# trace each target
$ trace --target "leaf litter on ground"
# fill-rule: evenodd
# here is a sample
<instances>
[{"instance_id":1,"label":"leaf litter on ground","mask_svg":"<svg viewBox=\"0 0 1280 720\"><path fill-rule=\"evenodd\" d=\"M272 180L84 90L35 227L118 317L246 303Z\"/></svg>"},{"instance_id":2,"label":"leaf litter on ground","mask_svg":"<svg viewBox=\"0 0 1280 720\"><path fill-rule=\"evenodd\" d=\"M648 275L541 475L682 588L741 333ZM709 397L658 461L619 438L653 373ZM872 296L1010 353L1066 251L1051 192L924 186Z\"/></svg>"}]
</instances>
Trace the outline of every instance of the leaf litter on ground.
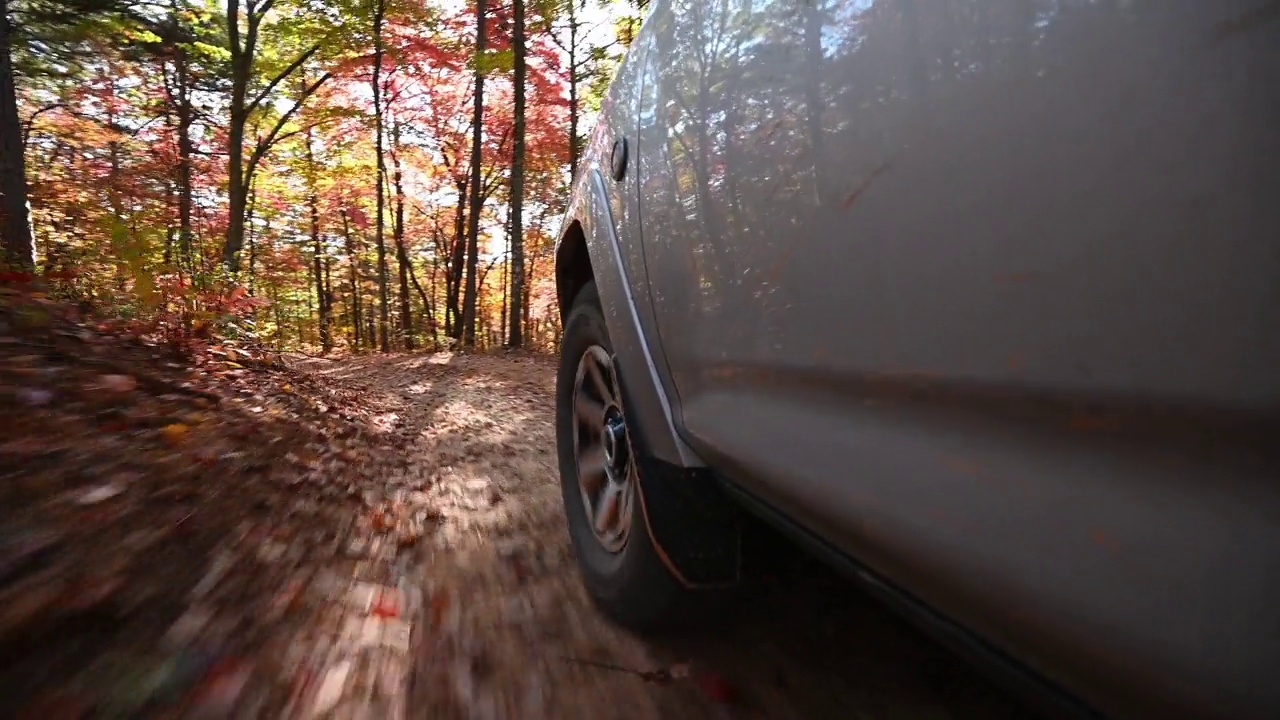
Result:
<instances>
[{"instance_id":1,"label":"leaf litter on ground","mask_svg":"<svg viewBox=\"0 0 1280 720\"><path fill-rule=\"evenodd\" d=\"M592 606L577 575L563 520L554 431L555 360L534 355L398 354L321 359L279 355L246 342L176 349L118 323L82 317L70 306L0 288L0 571L0 698L22 718L291 718L348 717L525 720L624 720L866 716L864 708L893 708L900 718L1025 717L984 703L948 714L914 669L925 654L855 602L854 636L834 641L827 620L786 621L809 612L772 612L738 644L726 639L662 649L612 626ZM857 674L823 684L835 644L846 647L859 664ZM625 672L563 661L563 657L587 658ZM784 664L793 683L774 682Z\"/></svg>"},{"instance_id":2,"label":"leaf litter on ground","mask_svg":"<svg viewBox=\"0 0 1280 720\"><path fill-rule=\"evenodd\" d=\"M82 317L75 307L6 288L0 297L0 387L0 530L0 698L29 714L51 707L66 711L56 717L195 717L234 707L236 716L270 716L290 700L276 681L288 668L266 668L248 660L300 633L331 600L315 578L349 576L351 561L342 551L363 531L348 488L377 488L387 446L370 435L387 432L386 408L364 405L361 394L323 385L263 348L242 347L182 355L154 339L133 335L110 323ZM411 547L424 531L398 515L383 533L401 533L393 547Z\"/></svg>"},{"instance_id":3,"label":"leaf litter on ground","mask_svg":"<svg viewBox=\"0 0 1280 720\"><path fill-rule=\"evenodd\" d=\"M572 570L559 510L551 415L552 362L527 355L494 358L436 355L298 361L244 344L177 353L163 343L41 297L0 295L0 398L7 422L0 436L0 693L24 717L61 718L314 717L351 710L357 696L373 716L473 718L599 718L597 697L619 698L628 691L609 680L581 685L551 668L557 646L584 654L599 649L602 635L623 636L592 612ZM641 692L623 718L667 717ZM370 648L390 653L370 661Z\"/></svg>"}]
</instances>

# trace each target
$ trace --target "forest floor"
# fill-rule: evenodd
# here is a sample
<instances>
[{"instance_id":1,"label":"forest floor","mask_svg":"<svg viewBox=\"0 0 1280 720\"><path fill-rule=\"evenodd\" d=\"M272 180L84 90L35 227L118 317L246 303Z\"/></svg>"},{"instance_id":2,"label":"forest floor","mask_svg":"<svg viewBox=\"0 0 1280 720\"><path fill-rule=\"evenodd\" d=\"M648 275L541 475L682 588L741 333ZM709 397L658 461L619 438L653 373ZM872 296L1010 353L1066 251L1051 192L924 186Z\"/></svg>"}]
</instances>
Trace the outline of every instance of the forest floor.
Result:
<instances>
[{"instance_id":1,"label":"forest floor","mask_svg":"<svg viewBox=\"0 0 1280 720\"><path fill-rule=\"evenodd\" d=\"M746 591L715 630L660 640L640 640L605 622L590 605L578 580L562 516L552 431L554 359L527 355L397 354L336 359L266 358L228 344L181 357L112 326L80 320L72 309L40 298L0 298L0 716L27 718L474 718L624 720L703 718L1024 718L1027 712L827 570L792 555L768 581Z\"/></svg>"}]
</instances>

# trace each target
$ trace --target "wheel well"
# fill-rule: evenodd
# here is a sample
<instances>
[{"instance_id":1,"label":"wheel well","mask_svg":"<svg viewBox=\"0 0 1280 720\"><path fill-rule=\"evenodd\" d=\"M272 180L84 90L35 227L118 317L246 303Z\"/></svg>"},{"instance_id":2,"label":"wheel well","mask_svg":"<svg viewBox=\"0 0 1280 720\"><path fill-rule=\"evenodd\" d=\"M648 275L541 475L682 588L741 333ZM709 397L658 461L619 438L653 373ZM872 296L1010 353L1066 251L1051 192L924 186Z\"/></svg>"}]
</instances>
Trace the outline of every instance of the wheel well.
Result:
<instances>
[{"instance_id":1,"label":"wheel well","mask_svg":"<svg viewBox=\"0 0 1280 720\"><path fill-rule=\"evenodd\" d=\"M562 237L556 258L556 278L557 298L560 310L561 320L563 322L578 292L594 278L583 230L579 222L575 219L567 229Z\"/></svg>"}]
</instances>

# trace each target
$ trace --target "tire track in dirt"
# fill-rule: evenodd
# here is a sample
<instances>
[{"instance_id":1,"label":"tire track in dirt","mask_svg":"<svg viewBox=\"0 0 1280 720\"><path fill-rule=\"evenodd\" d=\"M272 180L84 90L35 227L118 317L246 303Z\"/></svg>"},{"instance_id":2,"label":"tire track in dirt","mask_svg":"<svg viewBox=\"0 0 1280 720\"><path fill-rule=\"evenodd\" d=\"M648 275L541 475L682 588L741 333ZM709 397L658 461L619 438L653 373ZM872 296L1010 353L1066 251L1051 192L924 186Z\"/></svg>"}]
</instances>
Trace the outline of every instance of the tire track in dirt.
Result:
<instances>
[{"instance_id":1,"label":"tire track in dirt","mask_svg":"<svg viewBox=\"0 0 1280 720\"><path fill-rule=\"evenodd\" d=\"M419 577L427 607L413 641L415 670L408 712L412 718L643 720L666 718L938 718L1025 718L1031 716L1001 692L817 563L784 550L773 581L745 591L712 631L658 640L641 640L609 624L593 609L578 579L564 523L556 465L553 419L554 359L539 357L438 354L356 358L309 368L322 380L371 394L370 401L385 408L403 442L402 480L419 483L443 517L422 542L415 562L404 570ZM573 662L570 658L644 671L685 665L720 676L735 690L733 705L682 680L660 685L630 674Z\"/></svg>"}]
</instances>

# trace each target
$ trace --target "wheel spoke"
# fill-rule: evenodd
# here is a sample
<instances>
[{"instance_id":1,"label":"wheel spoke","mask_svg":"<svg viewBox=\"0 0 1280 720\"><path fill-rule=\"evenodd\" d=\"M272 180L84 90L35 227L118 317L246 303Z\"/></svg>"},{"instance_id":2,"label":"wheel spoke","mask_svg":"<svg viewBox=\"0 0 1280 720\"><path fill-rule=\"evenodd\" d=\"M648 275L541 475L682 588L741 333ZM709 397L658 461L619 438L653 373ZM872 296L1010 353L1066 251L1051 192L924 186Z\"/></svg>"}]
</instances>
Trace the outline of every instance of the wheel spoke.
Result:
<instances>
[{"instance_id":1,"label":"wheel spoke","mask_svg":"<svg viewBox=\"0 0 1280 720\"><path fill-rule=\"evenodd\" d=\"M593 356L591 360L587 363L587 372L596 393L600 400L607 404L615 401L610 385L603 376L600 365Z\"/></svg>"},{"instance_id":2,"label":"wheel spoke","mask_svg":"<svg viewBox=\"0 0 1280 720\"><path fill-rule=\"evenodd\" d=\"M597 444L583 449L580 454L578 464L579 482L582 488L590 493L594 493L604 482L606 477L603 447Z\"/></svg>"},{"instance_id":3,"label":"wheel spoke","mask_svg":"<svg viewBox=\"0 0 1280 720\"><path fill-rule=\"evenodd\" d=\"M617 366L611 361L608 367L608 376L607 380L611 395L611 400L616 404L622 406L621 391L621 386L617 376Z\"/></svg>"},{"instance_id":4,"label":"wheel spoke","mask_svg":"<svg viewBox=\"0 0 1280 720\"><path fill-rule=\"evenodd\" d=\"M594 516L595 531L602 533L614 527L617 523L618 512L621 496L622 486L611 482L602 491L597 501Z\"/></svg>"},{"instance_id":5,"label":"wheel spoke","mask_svg":"<svg viewBox=\"0 0 1280 720\"><path fill-rule=\"evenodd\" d=\"M589 396L586 392L579 390L574 396L574 409L579 425L584 427L593 432L599 432L604 417L605 405Z\"/></svg>"}]
</instances>

